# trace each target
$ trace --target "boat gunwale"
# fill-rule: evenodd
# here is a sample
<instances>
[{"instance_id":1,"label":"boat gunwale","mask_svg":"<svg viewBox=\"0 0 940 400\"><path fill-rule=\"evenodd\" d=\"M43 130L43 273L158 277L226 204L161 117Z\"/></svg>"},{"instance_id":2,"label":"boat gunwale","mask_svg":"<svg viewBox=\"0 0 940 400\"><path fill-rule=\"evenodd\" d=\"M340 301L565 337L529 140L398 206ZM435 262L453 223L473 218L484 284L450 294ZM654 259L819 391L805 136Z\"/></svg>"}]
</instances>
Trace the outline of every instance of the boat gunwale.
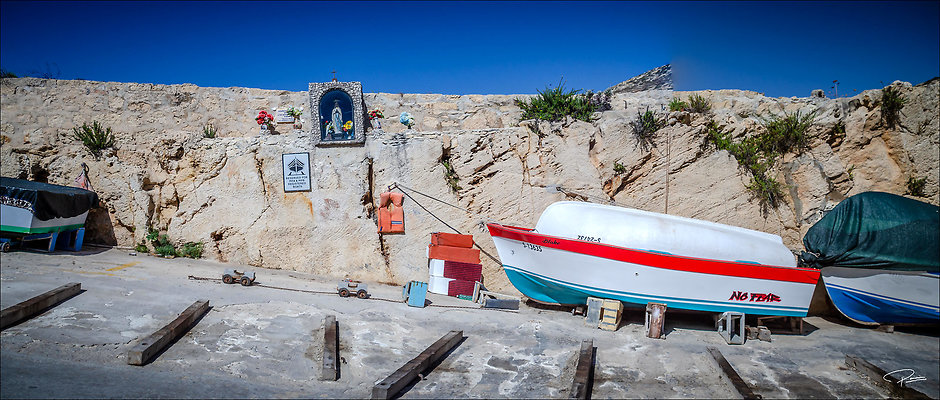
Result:
<instances>
[{"instance_id":1,"label":"boat gunwale","mask_svg":"<svg viewBox=\"0 0 940 400\"><path fill-rule=\"evenodd\" d=\"M491 236L497 236L511 240L519 240L510 237L494 234L493 229L500 230L521 236L530 235L594 247L609 248L618 251L623 251L641 254L650 258L663 260L676 259L690 261L697 263L713 263L751 273L743 273L733 274L674 267L661 263L641 264L649 267L706 274L733 276L754 279L765 279L779 281L788 281L798 283L813 284L817 283L821 276L821 270L813 268L780 266L747 262L739 262L695 257L663 253L608 244L561 237L539 233L533 229L510 226L497 223L487 223ZM610 259L617 261L639 264L631 261L626 261L570 249L562 248L561 243L554 245L541 242L522 240L520 241L564 251L568 251L585 255ZM807 273L815 275L815 279L801 279L797 280L754 276L753 272L763 272L786 273L801 278Z\"/></svg>"}]
</instances>

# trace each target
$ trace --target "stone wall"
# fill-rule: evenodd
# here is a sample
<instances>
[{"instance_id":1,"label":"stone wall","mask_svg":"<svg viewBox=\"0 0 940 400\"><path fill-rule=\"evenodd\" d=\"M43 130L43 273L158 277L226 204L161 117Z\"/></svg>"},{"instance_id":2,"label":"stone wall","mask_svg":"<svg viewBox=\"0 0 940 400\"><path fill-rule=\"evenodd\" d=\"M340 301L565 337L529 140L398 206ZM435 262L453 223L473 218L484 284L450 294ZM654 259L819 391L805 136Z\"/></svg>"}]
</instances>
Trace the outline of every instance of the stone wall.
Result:
<instances>
[{"instance_id":1,"label":"stone wall","mask_svg":"<svg viewBox=\"0 0 940 400\"><path fill-rule=\"evenodd\" d=\"M487 254L497 255L484 225L488 220L532 227L547 204L569 198L609 201L640 209L714 221L779 234L793 251L799 251L802 234L827 210L846 197L869 189L904 194L909 176L927 177L926 201L938 204L938 113L938 79L916 86L895 82L907 99L898 129L886 129L880 122L880 90L869 90L851 98L768 98L752 91L698 91L715 105L711 116L663 111L673 95L686 98L693 92L650 91L614 95L611 110L599 114L596 122L518 122L521 112L505 95L365 94L366 108L384 110L383 131L369 131L365 146L313 148L306 92L20 78L1 80L0 171L1 175L71 185L84 161L103 206L89 215L89 241L127 246L143 241L149 226L167 233L173 241L205 241L206 257L231 262L400 284L412 279L426 279L426 246L431 232L450 230L422 207L461 231L472 233ZM797 110L818 112L809 151L786 155L777 169L777 179L786 184L787 196L780 207L764 213L745 187L749 178L727 152L702 147L702 126L712 118L738 137L759 131L759 116ZM406 234L377 236L374 209L378 193L397 182L414 198L406 200ZM305 151L311 152L312 192L283 193L280 154ZM260 110L302 104L306 110L303 132L278 127L279 134L260 136L254 118ZM70 133L71 127L96 120L114 129L116 146L96 160ZM649 150L643 150L630 133L630 122L649 107L669 120ZM486 285L494 290L512 291L498 261L483 255ZM396 118L404 110L416 116L417 129L406 131ZM448 160L457 174L459 190L447 182L442 160ZM202 127L210 122L220 130L217 138L203 138ZM847 128L844 134L833 133L832 126L841 119ZM614 163L624 165L625 172L615 173Z\"/></svg>"}]
</instances>

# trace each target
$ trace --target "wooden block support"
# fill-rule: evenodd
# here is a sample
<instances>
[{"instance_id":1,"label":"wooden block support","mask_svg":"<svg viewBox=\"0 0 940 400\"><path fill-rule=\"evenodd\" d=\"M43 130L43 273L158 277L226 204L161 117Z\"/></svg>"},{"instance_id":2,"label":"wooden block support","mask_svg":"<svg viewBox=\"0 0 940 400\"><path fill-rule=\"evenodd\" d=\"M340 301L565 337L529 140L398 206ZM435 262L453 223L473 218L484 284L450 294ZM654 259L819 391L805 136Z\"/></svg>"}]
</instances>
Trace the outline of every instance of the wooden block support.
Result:
<instances>
[{"instance_id":1,"label":"wooden block support","mask_svg":"<svg viewBox=\"0 0 940 400\"><path fill-rule=\"evenodd\" d=\"M718 364L723 373L727 376L738 393L745 399L762 399L760 395L754 393L752 390L720 352L717 348L711 347L707 347L707 350Z\"/></svg>"},{"instance_id":2,"label":"wooden block support","mask_svg":"<svg viewBox=\"0 0 940 400\"><path fill-rule=\"evenodd\" d=\"M892 395L904 399L929 399L930 397L919 391L908 386L902 386L898 380L907 374L886 375L889 372L865 360L853 355L846 355L845 360L846 365L855 369L868 377L870 381L888 389Z\"/></svg>"},{"instance_id":3,"label":"wooden block support","mask_svg":"<svg viewBox=\"0 0 940 400\"><path fill-rule=\"evenodd\" d=\"M320 380L331 380L336 381L339 377L339 349L338 324L334 315L328 315L324 320L323 330L324 334L324 345L323 350L321 375Z\"/></svg>"},{"instance_id":4,"label":"wooden block support","mask_svg":"<svg viewBox=\"0 0 940 400\"><path fill-rule=\"evenodd\" d=\"M645 327L646 329L647 337L659 339L663 338L665 314L667 306L661 303L648 303L646 309Z\"/></svg>"},{"instance_id":5,"label":"wooden block support","mask_svg":"<svg viewBox=\"0 0 940 400\"><path fill-rule=\"evenodd\" d=\"M450 331L416 357L410 361L386 378L379 382L373 387L372 399L390 399L421 374L426 372L429 367L442 359L444 355L457 345L463 338L463 331Z\"/></svg>"},{"instance_id":6,"label":"wooden block support","mask_svg":"<svg viewBox=\"0 0 940 400\"><path fill-rule=\"evenodd\" d=\"M173 321L151 335L143 339L128 351L127 362L132 365L144 365L150 361L153 357L165 348L172 342L182 336L192 328L195 324L209 309L209 300L199 300L194 303L185 310Z\"/></svg>"},{"instance_id":7,"label":"wooden block support","mask_svg":"<svg viewBox=\"0 0 940 400\"><path fill-rule=\"evenodd\" d=\"M5 309L0 312L0 331L17 324L41 313L51 307L80 293L81 291L81 283L72 282Z\"/></svg>"},{"instance_id":8,"label":"wooden block support","mask_svg":"<svg viewBox=\"0 0 940 400\"><path fill-rule=\"evenodd\" d=\"M594 370L593 359L594 351L593 340L584 340L582 343L571 388L569 392L569 399L588 399L591 395L593 379L593 368Z\"/></svg>"}]
</instances>

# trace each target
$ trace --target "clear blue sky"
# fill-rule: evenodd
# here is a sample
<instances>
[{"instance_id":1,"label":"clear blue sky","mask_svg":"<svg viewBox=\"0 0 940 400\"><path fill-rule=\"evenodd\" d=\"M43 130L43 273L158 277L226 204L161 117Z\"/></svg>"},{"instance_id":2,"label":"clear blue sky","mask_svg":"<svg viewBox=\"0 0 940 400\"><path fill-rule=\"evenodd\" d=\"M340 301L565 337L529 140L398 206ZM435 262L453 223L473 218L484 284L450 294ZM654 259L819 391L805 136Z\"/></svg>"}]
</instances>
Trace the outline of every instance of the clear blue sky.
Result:
<instances>
[{"instance_id":1,"label":"clear blue sky","mask_svg":"<svg viewBox=\"0 0 940 400\"><path fill-rule=\"evenodd\" d=\"M840 95L881 86L897 79L918 83L940 75L940 12L939 2L659 2L271 2L20 2L3 0L0 9L0 67L19 76L56 75L63 79L163 83L191 83L201 86L237 86L304 91L308 82L330 80L330 70L338 70L338 79L362 81L365 92L472 94L532 93L565 78L568 87L600 90L660 65L673 63L677 90L737 88L754 90L774 96L807 96L814 87L829 90L833 80L840 80Z\"/></svg>"}]
</instances>

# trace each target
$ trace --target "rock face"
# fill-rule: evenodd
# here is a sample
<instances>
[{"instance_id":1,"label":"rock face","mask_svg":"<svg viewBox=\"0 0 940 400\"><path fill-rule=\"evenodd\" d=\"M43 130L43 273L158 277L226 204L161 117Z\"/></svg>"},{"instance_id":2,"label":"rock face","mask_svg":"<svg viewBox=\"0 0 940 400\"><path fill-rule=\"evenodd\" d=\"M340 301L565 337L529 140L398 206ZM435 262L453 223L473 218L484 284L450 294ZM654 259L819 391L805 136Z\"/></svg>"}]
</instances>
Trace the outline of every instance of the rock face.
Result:
<instances>
[{"instance_id":1,"label":"rock face","mask_svg":"<svg viewBox=\"0 0 940 400\"><path fill-rule=\"evenodd\" d=\"M781 235L790 250L800 251L802 235L821 215L847 196L869 190L905 194L909 177L926 178L925 201L938 205L940 79L919 84L893 83L906 99L898 128L888 129L881 121L881 89L869 90L851 98L768 98L755 92L731 90L687 92L660 90L614 94L610 110L599 114L593 123L571 120L554 123L518 120L521 113L510 96L407 94L365 94L366 108L384 110L383 130L370 130L365 146L313 148L309 116L305 115L303 131L279 126L273 135L260 136L254 117L262 109L306 104L306 92L18 78L1 80L0 171L1 175L70 185L87 162L91 181L102 204L89 215L87 241L128 246L143 242L149 228L160 230L176 242L201 241L206 244L205 257L231 262L400 284L412 279L427 280L426 248L431 232L457 230L472 234L483 250L485 286L493 290L512 291L485 226L490 221L533 227L544 207L564 198L616 203L624 206L723 223ZM817 113L808 150L784 156L773 171L787 194L779 207L764 211L745 186L750 178L727 152L703 146L703 126L713 120L738 138L761 131L760 117L796 111ZM405 234L380 236L376 232L375 206L379 193L396 183L405 191ZM310 152L312 183L311 192L283 192L281 154ZM115 131L115 146L96 160L71 133L71 127L96 120ZM647 107L667 120L647 150L641 149L629 125ZM687 100L693 92L710 100L714 108L708 115L663 111L673 95ZM404 110L416 117L416 129L405 129L396 118ZM210 122L220 130L216 138L203 138L202 127ZM451 166L457 180L448 182L445 163Z\"/></svg>"},{"instance_id":2,"label":"rock face","mask_svg":"<svg viewBox=\"0 0 940 400\"><path fill-rule=\"evenodd\" d=\"M628 93L634 93L651 90L673 90L672 70L670 63L654 69L608 88L613 94Z\"/></svg>"}]
</instances>

